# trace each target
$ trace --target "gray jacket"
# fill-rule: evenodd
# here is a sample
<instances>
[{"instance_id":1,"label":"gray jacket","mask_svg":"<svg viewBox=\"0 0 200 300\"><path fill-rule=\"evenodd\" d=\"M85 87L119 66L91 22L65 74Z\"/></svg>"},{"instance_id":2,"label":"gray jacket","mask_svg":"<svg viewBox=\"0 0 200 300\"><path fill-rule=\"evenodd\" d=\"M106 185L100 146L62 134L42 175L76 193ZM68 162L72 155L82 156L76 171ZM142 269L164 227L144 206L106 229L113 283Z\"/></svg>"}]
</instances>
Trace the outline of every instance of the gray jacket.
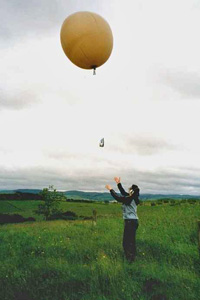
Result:
<instances>
[{"instance_id":1,"label":"gray jacket","mask_svg":"<svg viewBox=\"0 0 200 300\"><path fill-rule=\"evenodd\" d=\"M135 192L131 195L128 194L123 188L120 182L118 185L117 185L122 196L120 196L112 189L111 188L110 192L114 199L118 200L117 201L122 203L123 215L123 219L138 219L137 212L137 206L139 203L139 199Z\"/></svg>"}]
</instances>

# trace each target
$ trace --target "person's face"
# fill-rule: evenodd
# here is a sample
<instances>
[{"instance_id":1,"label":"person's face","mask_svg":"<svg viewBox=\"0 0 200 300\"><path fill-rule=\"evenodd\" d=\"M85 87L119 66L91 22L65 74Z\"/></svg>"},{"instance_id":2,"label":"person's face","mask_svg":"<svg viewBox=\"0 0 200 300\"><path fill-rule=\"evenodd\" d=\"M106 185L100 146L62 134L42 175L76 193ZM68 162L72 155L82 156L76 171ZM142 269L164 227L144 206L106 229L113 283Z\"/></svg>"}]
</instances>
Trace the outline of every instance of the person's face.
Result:
<instances>
[{"instance_id":1,"label":"person's face","mask_svg":"<svg viewBox=\"0 0 200 300\"><path fill-rule=\"evenodd\" d=\"M132 194L133 192L133 190L130 186L129 190L129 194Z\"/></svg>"}]
</instances>

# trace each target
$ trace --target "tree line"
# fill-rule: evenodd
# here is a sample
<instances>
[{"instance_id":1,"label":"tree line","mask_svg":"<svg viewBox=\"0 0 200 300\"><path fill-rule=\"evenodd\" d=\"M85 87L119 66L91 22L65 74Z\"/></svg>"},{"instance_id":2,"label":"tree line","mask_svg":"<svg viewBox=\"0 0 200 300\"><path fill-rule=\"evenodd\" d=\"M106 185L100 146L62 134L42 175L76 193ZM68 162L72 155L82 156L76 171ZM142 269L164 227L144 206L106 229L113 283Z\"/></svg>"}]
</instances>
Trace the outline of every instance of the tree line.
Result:
<instances>
[{"instance_id":1,"label":"tree line","mask_svg":"<svg viewBox=\"0 0 200 300\"><path fill-rule=\"evenodd\" d=\"M6 193L4 193L0 194L0 201L4 200L7 201L16 200L14 201L19 200L42 200L42 198L41 194L28 193L20 192L16 192L14 193L10 193L12 194Z\"/></svg>"}]
</instances>

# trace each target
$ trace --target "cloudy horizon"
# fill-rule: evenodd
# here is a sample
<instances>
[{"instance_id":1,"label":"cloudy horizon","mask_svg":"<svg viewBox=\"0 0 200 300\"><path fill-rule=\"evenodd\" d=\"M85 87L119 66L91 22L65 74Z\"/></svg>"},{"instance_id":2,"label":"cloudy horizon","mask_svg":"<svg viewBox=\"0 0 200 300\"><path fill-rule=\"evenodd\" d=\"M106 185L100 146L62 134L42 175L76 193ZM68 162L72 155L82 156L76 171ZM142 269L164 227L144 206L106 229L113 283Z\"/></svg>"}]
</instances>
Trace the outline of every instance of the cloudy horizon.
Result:
<instances>
[{"instance_id":1,"label":"cloudy horizon","mask_svg":"<svg viewBox=\"0 0 200 300\"><path fill-rule=\"evenodd\" d=\"M200 43L198 37L200 25L200 3L195 0L170 0L166 2L142 0L127 0L125 4L115 0L99 0L71 1L57 0L50 3L46 0L16 1L1 0L0 57L0 134L1 138L0 151L0 189L34 188L39 189L53 185L58 190L74 190L106 192L105 184L111 184L115 189L114 176L120 176L125 188L134 183L140 187L141 193L156 193L200 195L200 184L199 180L200 168L199 156L200 148L198 137L200 102ZM81 69L72 64L64 54L60 42L60 28L65 18L74 12L83 10L95 12L107 20L113 32L114 46L109 60L97 70L97 75L93 76L91 71ZM105 148L99 148L99 140L105 137Z\"/></svg>"}]
</instances>

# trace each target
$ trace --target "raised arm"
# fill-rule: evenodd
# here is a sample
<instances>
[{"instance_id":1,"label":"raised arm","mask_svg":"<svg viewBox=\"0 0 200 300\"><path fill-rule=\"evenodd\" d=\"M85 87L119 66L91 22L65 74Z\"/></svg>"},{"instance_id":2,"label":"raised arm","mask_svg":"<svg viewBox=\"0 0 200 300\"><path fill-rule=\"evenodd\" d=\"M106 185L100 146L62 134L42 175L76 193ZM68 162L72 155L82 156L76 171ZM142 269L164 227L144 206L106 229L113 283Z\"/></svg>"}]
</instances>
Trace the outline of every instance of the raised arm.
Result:
<instances>
[{"instance_id":1,"label":"raised arm","mask_svg":"<svg viewBox=\"0 0 200 300\"><path fill-rule=\"evenodd\" d=\"M120 202L126 205L130 205L130 204L134 198L134 195L128 196L121 196L117 195L117 193L112 189L111 188L110 192L113 198L119 202Z\"/></svg>"},{"instance_id":2,"label":"raised arm","mask_svg":"<svg viewBox=\"0 0 200 300\"><path fill-rule=\"evenodd\" d=\"M120 192L123 196L129 196L129 193L126 192L122 186L121 182L120 184L119 182L117 185Z\"/></svg>"},{"instance_id":3,"label":"raised arm","mask_svg":"<svg viewBox=\"0 0 200 300\"><path fill-rule=\"evenodd\" d=\"M120 177L114 177L114 179L117 184L118 188L120 192L123 196L129 196L129 193L126 192L122 186Z\"/></svg>"},{"instance_id":4,"label":"raised arm","mask_svg":"<svg viewBox=\"0 0 200 300\"><path fill-rule=\"evenodd\" d=\"M120 202L126 205L130 205L130 202L131 204L132 200L134 200L137 206L139 203L139 197L138 199L139 193L139 189L136 190L138 191L135 191L132 195L126 196L120 196L113 190L111 186L107 184L105 187L109 190L113 198L119 202Z\"/></svg>"}]
</instances>

